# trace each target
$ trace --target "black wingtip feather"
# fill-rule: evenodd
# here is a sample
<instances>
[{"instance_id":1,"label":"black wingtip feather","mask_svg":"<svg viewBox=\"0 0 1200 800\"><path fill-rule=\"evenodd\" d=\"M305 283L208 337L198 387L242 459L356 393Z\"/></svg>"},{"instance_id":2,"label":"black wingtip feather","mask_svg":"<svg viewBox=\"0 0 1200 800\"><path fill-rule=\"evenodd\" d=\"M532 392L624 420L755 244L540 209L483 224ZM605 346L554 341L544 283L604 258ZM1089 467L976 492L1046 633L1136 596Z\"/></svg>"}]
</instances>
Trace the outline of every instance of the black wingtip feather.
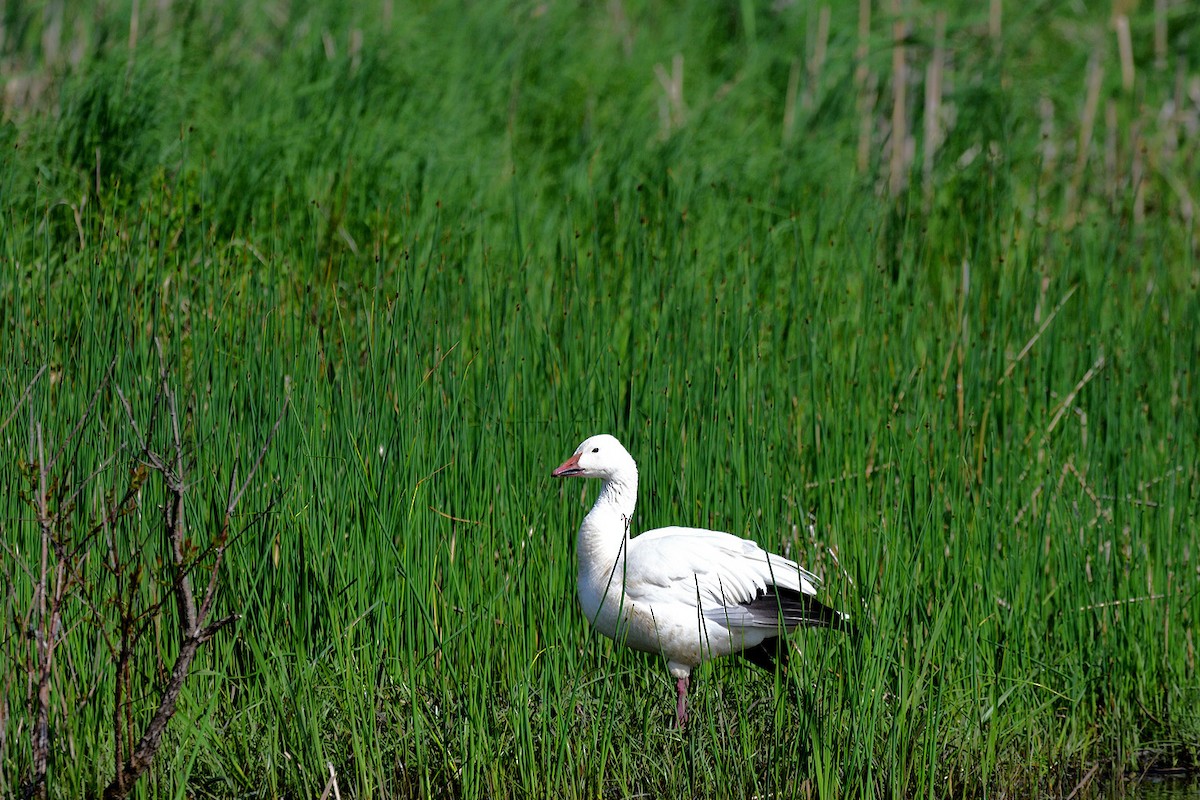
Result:
<instances>
[{"instance_id":1,"label":"black wingtip feather","mask_svg":"<svg viewBox=\"0 0 1200 800\"><path fill-rule=\"evenodd\" d=\"M850 636L857 642L860 637L860 629L847 621L843 614L802 592L776 586L770 586L750 603L744 605L756 612L773 615L788 628L803 626L825 628L842 632ZM790 649L784 636L773 636L738 653L741 657L765 671L772 672L777 666L786 669Z\"/></svg>"},{"instance_id":2,"label":"black wingtip feather","mask_svg":"<svg viewBox=\"0 0 1200 800\"><path fill-rule=\"evenodd\" d=\"M779 619L788 629L800 626L829 628L849 632L854 628L840 612L822 603L814 597L799 591L776 586L769 586L751 602L744 605L750 610Z\"/></svg>"},{"instance_id":3,"label":"black wingtip feather","mask_svg":"<svg viewBox=\"0 0 1200 800\"><path fill-rule=\"evenodd\" d=\"M739 652L740 656L755 666L768 672L775 672L777 663L781 670L786 670L790 650L785 640L781 637L772 637L756 645Z\"/></svg>"}]
</instances>

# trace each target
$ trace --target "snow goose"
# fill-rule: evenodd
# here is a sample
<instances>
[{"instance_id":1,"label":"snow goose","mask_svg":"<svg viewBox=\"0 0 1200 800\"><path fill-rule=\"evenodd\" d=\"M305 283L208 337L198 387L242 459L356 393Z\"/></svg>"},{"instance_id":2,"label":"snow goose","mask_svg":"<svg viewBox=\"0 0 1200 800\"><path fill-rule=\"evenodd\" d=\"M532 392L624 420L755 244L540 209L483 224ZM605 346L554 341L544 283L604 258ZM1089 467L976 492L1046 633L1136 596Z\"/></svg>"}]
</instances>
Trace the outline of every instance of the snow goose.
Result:
<instances>
[{"instance_id":1,"label":"snow goose","mask_svg":"<svg viewBox=\"0 0 1200 800\"><path fill-rule=\"evenodd\" d=\"M683 527L659 528L630 538L629 529L636 503L638 475L635 461L615 437L603 433L587 439L551 474L555 477L586 477L604 480L599 495L578 529L576 544L578 559L578 598L588 621L602 634L639 651L661 654L677 684L676 726L682 727L688 718L686 698L691 670L714 657L738 654L761 668L770 669L788 655L784 635L802 625L848 629L847 615L827 607L815 598L820 579L789 559L769 553L753 542L725 532Z\"/></svg>"}]
</instances>

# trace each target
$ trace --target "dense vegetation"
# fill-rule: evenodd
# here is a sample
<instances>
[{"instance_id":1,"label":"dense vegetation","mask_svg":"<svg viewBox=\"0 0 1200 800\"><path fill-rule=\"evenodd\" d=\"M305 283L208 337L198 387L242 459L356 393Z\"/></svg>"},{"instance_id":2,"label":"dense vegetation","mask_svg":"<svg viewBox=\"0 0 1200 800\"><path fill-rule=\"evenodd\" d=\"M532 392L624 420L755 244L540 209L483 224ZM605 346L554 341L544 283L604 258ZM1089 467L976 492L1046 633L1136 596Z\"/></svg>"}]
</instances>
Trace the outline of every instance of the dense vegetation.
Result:
<instances>
[{"instance_id":1,"label":"dense vegetation","mask_svg":"<svg viewBox=\"0 0 1200 800\"><path fill-rule=\"evenodd\" d=\"M190 576L198 602L216 567L213 620L232 618L201 645L138 796L290 796L440 797L792 796L943 797L1058 793L1141 764L1193 764L1200 735L1200 479L1197 359L1200 354L1200 11L1189 2L1086 4L742 3L109 2L85 8L51 0L0 6L5 103L0 133L0 571L0 796L37 790L36 716L48 713L46 792L56 798L99 794L154 715L182 650L181 576ZM795 636L794 671L773 678L730 659L695 673L693 726L671 731L672 689L662 664L592 635L574 604L573 534L596 487L554 483L548 474L587 434L615 433L640 462L643 491L635 529L687 523L745 534L825 575L824 599L850 611L867 633L859 643L815 631ZM174 497L181 498L180 540L169 535ZM57 627L45 598L64 586Z\"/></svg>"}]
</instances>

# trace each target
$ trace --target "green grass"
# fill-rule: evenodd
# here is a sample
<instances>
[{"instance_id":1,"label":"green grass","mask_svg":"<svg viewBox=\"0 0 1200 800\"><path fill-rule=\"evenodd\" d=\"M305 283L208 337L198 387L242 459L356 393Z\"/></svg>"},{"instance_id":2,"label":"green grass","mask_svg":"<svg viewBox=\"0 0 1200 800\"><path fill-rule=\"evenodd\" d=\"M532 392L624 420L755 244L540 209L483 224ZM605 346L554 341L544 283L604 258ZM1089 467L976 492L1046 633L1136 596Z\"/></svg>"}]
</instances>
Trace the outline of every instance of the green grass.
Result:
<instances>
[{"instance_id":1,"label":"green grass","mask_svg":"<svg viewBox=\"0 0 1200 800\"><path fill-rule=\"evenodd\" d=\"M202 650L141 797L320 796L334 771L343 797L959 797L1067 794L1094 763L1116 773L1149 757L1195 764L1200 702L1195 656L1200 600L1200 424L1196 413L1200 278L1195 222L1200 16L1185 3L1168 3L1164 67L1158 68L1153 3L1131 17L1135 83L1125 89L1109 8L1006 7L999 40L975 3L947 5L942 143L925 166L925 70L937 47L934 13L908 3L908 124L914 142L903 189L892 193L893 17L876 7L863 64L877 89L863 111L856 4L832 5L826 58L810 82L821 8L804 4L441 4L289 5L140 3L136 46L129 48L131 4L80 13L55 3L4 10L0 54L12 84L0 135L0 538L3 542L0 641L0 795L12 796L31 771L28 617L41 550L28 477L40 425L49 451L68 439L98 389L95 411L60 463L59 481L88 486L70 517L80 531L108 493L123 488L138 448L115 389L144 423L152 415L161 344L190 456L187 519L201 545L215 532L234 468L244 476L287 400L286 417L242 503L222 573L220 610L243 618ZM574 602L574 533L596 490L548 477L586 435L614 433L640 462L643 488L635 530L679 523L728 530L794 557L826 578L825 595L866 631L860 643L817 631L794 636L796 671L774 678L728 660L697 670L693 728L673 732L673 686L659 660L621 650L589 631ZM96 795L112 775L113 668L90 609L114 589L98 545L80 565L88 591L68 604L53 674L51 796ZM143 605L162 597L161 485L152 479L114 546L147 564L135 591ZM134 662L147 716L178 646L171 607ZM684 108L671 106L660 83L682 55ZM1084 124L1088 75L1100 76L1094 125ZM784 124L793 69L799 76L790 131ZM868 161L857 162L865 120Z\"/></svg>"}]
</instances>

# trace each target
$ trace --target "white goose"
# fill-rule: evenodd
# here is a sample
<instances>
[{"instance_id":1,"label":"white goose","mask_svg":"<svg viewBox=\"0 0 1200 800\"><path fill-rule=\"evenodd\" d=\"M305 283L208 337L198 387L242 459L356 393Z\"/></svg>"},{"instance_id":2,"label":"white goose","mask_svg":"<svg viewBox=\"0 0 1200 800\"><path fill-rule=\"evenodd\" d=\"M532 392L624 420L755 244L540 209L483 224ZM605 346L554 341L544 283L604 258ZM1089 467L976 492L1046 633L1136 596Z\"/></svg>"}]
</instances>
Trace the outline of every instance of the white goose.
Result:
<instances>
[{"instance_id":1,"label":"white goose","mask_svg":"<svg viewBox=\"0 0 1200 800\"><path fill-rule=\"evenodd\" d=\"M648 531L630 539L629 530L636 502L638 478L636 462L617 439L605 433L586 439L565 462L551 473L555 477L587 477L603 479L602 490L577 532L578 597L586 618L600 633L637 650L662 655L677 684L676 726L681 727L687 722L686 696L692 669L713 658L738 654L765 670L786 659L787 646L782 637L800 625L849 629L847 615L823 605L815 598L820 579L785 557L769 553L753 542L728 533L695 528L669 527Z\"/></svg>"}]
</instances>

